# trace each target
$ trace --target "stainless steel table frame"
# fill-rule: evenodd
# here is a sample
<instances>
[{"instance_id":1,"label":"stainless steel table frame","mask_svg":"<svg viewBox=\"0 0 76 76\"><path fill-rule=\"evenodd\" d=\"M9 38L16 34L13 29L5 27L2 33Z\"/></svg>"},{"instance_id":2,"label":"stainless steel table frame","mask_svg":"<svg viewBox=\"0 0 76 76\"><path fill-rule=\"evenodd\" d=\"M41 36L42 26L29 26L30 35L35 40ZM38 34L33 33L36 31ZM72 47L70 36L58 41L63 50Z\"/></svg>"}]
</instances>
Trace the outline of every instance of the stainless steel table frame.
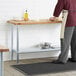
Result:
<instances>
[{"instance_id":1,"label":"stainless steel table frame","mask_svg":"<svg viewBox=\"0 0 76 76\"><path fill-rule=\"evenodd\" d=\"M14 42L13 44L14 38L13 40L14 34L14 30L13 32L15 26L16 28L16 32L17 38L16 36L17 40L16 38L17 42L16 43L17 49L16 47L17 57L17 64L19 61L19 26L22 25L36 24L44 24L57 23L62 23L62 21L61 20L55 21L51 21L47 19L43 19L38 21L34 20L25 21L23 20L10 20L6 22L11 24L11 60L13 60L13 55L14 57L13 52L14 49L13 48Z\"/></svg>"},{"instance_id":2,"label":"stainless steel table frame","mask_svg":"<svg viewBox=\"0 0 76 76\"><path fill-rule=\"evenodd\" d=\"M19 50L19 25L16 26L17 39L16 46L17 44L17 64L19 61L19 52L18 54ZM11 28L11 60L13 60L13 40L14 42L13 38L13 34L14 36L13 31L14 25L12 23Z\"/></svg>"},{"instance_id":3,"label":"stainless steel table frame","mask_svg":"<svg viewBox=\"0 0 76 76\"><path fill-rule=\"evenodd\" d=\"M3 52L0 52L0 76L3 76Z\"/></svg>"}]
</instances>

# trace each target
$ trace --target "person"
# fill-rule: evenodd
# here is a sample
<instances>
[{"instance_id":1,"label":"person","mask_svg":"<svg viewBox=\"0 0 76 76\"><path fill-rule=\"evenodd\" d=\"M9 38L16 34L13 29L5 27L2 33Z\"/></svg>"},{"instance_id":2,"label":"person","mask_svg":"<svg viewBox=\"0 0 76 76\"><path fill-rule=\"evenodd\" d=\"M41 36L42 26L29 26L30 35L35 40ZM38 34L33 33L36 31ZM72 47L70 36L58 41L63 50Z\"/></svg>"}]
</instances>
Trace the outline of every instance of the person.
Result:
<instances>
[{"instance_id":1,"label":"person","mask_svg":"<svg viewBox=\"0 0 76 76\"><path fill-rule=\"evenodd\" d=\"M53 63L59 64L63 64L67 63L68 60L74 62L76 62L76 0L58 0L57 4L56 5L54 10L53 17L50 18L51 21L52 19L52 21L57 19L62 11L65 10L69 11L68 12L67 18L65 26L64 34L64 38L62 39L61 40L61 53L59 55L58 59L53 61ZM70 44L71 46L71 58L68 58L69 48Z\"/></svg>"}]
</instances>

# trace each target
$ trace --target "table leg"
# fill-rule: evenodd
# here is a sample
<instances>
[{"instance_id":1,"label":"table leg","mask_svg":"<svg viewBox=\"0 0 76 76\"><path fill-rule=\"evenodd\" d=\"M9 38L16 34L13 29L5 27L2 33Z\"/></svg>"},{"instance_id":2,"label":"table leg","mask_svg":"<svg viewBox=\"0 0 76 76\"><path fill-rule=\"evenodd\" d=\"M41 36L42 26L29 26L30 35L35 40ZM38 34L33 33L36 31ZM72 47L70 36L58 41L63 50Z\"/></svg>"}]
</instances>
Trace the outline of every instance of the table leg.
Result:
<instances>
[{"instance_id":1,"label":"table leg","mask_svg":"<svg viewBox=\"0 0 76 76\"><path fill-rule=\"evenodd\" d=\"M13 60L13 25L11 25L11 60Z\"/></svg>"},{"instance_id":2,"label":"table leg","mask_svg":"<svg viewBox=\"0 0 76 76\"><path fill-rule=\"evenodd\" d=\"M19 26L17 24L17 63L19 63Z\"/></svg>"},{"instance_id":3,"label":"table leg","mask_svg":"<svg viewBox=\"0 0 76 76\"><path fill-rule=\"evenodd\" d=\"M3 76L3 52L0 52L0 76Z\"/></svg>"}]
</instances>

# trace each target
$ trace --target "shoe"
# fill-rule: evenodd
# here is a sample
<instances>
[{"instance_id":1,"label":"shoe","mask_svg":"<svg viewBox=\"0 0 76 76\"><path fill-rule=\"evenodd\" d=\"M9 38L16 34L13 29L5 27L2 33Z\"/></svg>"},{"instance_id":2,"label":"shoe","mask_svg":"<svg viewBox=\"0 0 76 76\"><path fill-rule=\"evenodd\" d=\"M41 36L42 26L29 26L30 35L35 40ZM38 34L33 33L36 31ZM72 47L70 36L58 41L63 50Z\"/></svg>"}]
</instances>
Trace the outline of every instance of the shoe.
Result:
<instances>
[{"instance_id":1,"label":"shoe","mask_svg":"<svg viewBox=\"0 0 76 76\"><path fill-rule=\"evenodd\" d=\"M62 62L58 60L55 60L50 63L59 64L65 64L65 62Z\"/></svg>"},{"instance_id":2,"label":"shoe","mask_svg":"<svg viewBox=\"0 0 76 76\"><path fill-rule=\"evenodd\" d=\"M71 58L69 58L68 61L75 62L76 62L76 60L75 60Z\"/></svg>"}]
</instances>

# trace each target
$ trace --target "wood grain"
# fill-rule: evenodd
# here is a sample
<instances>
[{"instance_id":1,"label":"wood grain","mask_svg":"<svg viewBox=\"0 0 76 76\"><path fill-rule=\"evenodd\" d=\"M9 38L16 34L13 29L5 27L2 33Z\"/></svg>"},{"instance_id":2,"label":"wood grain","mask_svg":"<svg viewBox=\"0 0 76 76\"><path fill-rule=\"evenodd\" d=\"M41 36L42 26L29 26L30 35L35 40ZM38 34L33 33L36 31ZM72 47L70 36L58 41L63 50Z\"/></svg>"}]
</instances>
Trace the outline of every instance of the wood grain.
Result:
<instances>
[{"instance_id":1,"label":"wood grain","mask_svg":"<svg viewBox=\"0 0 76 76\"><path fill-rule=\"evenodd\" d=\"M6 47L0 45L0 52L6 52L10 50Z\"/></svg>"},{"instance_id":2,"label":"wood grain","mask_svg":"<svg viewBox=\"0 0 76 76\"><path fill-rule=\"evenodd\" d=\"M55 21L51 21L48 19L42 19L38 20L30 20L26 21L22 20L9 20L6 22L12 24L17 25L21 25L34 24L43 24L56 23L62 23L62 21L60 20Z\"/></svg>"}]
</instances>

